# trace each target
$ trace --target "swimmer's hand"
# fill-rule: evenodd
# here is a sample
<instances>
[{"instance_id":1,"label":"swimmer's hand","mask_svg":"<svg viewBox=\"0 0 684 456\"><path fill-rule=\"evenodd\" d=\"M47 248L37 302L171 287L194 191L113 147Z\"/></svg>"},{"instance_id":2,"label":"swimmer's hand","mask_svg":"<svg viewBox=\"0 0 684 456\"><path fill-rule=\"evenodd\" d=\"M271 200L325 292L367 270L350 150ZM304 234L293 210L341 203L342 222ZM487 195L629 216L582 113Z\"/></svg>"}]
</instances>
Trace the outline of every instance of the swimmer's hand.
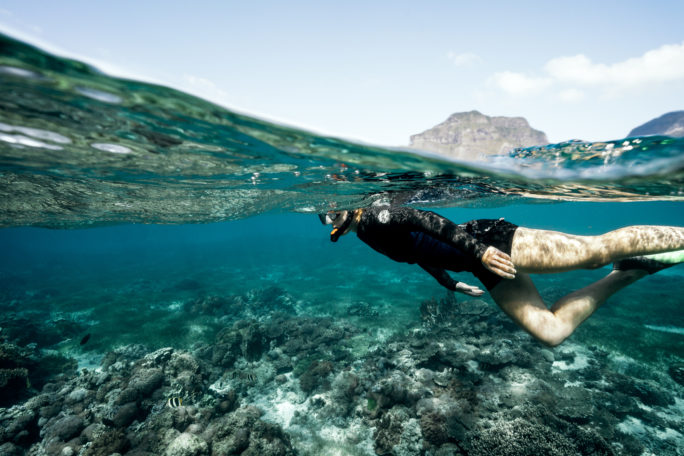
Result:
<instances>
[{"instance_id":1,"label":"swimmer's hand","mask_svg":"<svg viewBox=\"0 0 684 456\"><path fill-rule=\"evenodd\" d=\"M471 296L478 297L483 295L485 292L476 286L472 286L462 282L458 282L455 287L455 291Z\"/></svg>"},{"instance_id":2,"label":"swimmer's hand","mask_svg":"<svg viewBox=\"0 0 684 456\"><path fill-rule=\"evenodd\" d=\"M489 246L483 255L481 260L486 269L506 279L514 279L515 277L516 271L512 261L509 255L492 246Z\"/></svg>"}]
</instances>

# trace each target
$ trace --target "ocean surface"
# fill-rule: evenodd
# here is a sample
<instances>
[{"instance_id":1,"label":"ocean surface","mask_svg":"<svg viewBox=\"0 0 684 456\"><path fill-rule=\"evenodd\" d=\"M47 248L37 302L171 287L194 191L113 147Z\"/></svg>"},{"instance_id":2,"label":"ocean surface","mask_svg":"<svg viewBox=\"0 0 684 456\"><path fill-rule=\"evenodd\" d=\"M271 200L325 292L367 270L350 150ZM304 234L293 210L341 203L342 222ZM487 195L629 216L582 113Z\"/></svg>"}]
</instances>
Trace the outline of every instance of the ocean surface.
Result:
<instances>
[{"instance_id":1,"label":"ocean surface","mask_svg":"<svg viewBox=\"0 0 684 456\"><path fill-rule=\"evenodd\" d=\"M0 429L0 454L128 454L132 455L305 454L485 455L570 454L684 455L684 267L677 266L647 277L615 295L559 347L547 348L511 323L486 294L481 298L449 294L417 266L391 262L349 234L334 244L316 216L319 211L394 203L432 210L456 222L500 217L522 226L591 235L634 224L684 225L684 138L656 137L624 138L591 143L578 140L519 150L481 162L453 161L424 152L364 145L265 122L165 87L111 77L83 63L60 58L0 34ZM533 277L547 304L608 274L609 267ZM462 272L454 278L478 286L476 278Z\"/></svg>"}]
</instances>

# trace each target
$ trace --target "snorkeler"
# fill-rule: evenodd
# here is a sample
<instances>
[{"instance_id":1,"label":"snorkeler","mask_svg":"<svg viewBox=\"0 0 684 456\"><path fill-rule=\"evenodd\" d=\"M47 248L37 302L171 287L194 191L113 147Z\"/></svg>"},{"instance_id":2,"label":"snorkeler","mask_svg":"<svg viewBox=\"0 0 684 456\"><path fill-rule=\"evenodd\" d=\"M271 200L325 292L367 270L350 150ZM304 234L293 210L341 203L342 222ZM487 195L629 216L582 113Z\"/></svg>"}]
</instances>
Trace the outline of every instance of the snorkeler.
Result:
<instances>
[{"instance_id":1,"label":"snorkeler","mask_svg":"<svg viewBox=\"0 0 684 456\"><path fill-rule=\"evenodd\" d=\"M446 288L472 296L481 296L485 292L475 286L455 281L446 271L467 271L473 273L487 289L498 306L527 332L547 345L556 346L563 341L614 293L647 275L683 261L684 252L673 252L684 248L684 228L661 226L628 226L597 236L578 236L558 232L520 227L504 220L474 220L458 225L435 213L403 207L372 207L347 211L333 211L319 215L322 223L332 224L331 241L336 242L340 236L353 232L370 247L396 261L418 264ZM551 308L547 308L528 274L533 273L554 273L578 269L597 269L614 261L613 269L607 276L558 300ZM654 259L639 256L673 251Z\"/></svg>"}]
</instances>

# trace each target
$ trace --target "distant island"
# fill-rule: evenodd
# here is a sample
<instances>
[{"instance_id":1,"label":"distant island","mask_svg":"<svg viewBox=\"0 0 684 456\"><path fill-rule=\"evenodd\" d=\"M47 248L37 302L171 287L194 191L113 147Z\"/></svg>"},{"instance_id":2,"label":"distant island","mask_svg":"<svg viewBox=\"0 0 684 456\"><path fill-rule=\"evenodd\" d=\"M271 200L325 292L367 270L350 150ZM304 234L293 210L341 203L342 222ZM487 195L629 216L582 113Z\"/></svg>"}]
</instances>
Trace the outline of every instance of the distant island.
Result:
<instances>
[{"instance_id":1,"label":"distant island","mask_svg":"<svg viewBox=\"0 0 684 456\"><path fill-rule=\"evenodd\" d=\"M631 130L628 136L630 137L637 136L660 135L664 135L674 137L684 137L684 111L673 111L665 114L657 118L651 120Z\"/></svg>"},{"instance_id":2,"label":"distant island","mask_svg":"<svg viewBox=\"0 0 684 456\"><path fill-rule=\"evenodd\" d=\"M467 112L454 113L443 122L423 132L410 137L409 147L450 157L465 160L486 160L489 155L501 154L518 147L528 147L549 144L546 133L532 128L526 119L521 117L488 116L474 110ZM674 137L684 137L684 110L666 113L631 130L628 136L664 135Z\"/></svg>"},{"instance_id":3,"label":"distant island","mask_svg":"<svg viewBox=\"0 0 684 456\"><path fill-rule=\"evenodd\" d=\"M491 117L474 110L473 111L452 114L447 120L434 127L419 134L411 135L409 147L464 160L483 160L489 155L504 153L513 148L548 144L548 139L544 132L532 128L524 117L505 117L501 116Z\"/></svg>"}]
</instances>

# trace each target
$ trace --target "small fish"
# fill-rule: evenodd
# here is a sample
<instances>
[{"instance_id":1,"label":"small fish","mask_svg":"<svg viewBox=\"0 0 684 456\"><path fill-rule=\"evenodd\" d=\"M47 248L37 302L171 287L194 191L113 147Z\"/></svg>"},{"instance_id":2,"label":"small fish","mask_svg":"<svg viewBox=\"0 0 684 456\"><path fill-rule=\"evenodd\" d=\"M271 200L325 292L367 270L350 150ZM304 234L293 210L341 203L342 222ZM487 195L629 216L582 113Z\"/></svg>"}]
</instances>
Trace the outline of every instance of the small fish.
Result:
<instances>
[{"instance_id":1,"label":"small fish","mask_svg":"<svg viewBox=\"0 0 684 456\"><path fill-rule=\"evenodd\" d=\"M256 383L257 378L255 374L253 372L249 371L233 371L230 376L231 379L238 380L244 380L248 383L252 383L250 384Z\"/></svg>"},{"instance_id":2,"label":"small fish","mask_svg":"<svg viewBox=\"0 0 684 456\"><path fill-rule=\"evenodd\" d=\"M88 333L81 339L80 344L81 345L82 345L86 344L89 340L92 334Z\"/></svg>"},{"instance_id":3,"label":"small fish","mask_svg":"<svg viewBox=\"0 0 684 456\"><path fill-rule=\"evenodd\" d=\"M182 406L182 398L178 397L173 397L168 399L166 405L170 408L176 408Z\"/></svg>"}]
</instances>

